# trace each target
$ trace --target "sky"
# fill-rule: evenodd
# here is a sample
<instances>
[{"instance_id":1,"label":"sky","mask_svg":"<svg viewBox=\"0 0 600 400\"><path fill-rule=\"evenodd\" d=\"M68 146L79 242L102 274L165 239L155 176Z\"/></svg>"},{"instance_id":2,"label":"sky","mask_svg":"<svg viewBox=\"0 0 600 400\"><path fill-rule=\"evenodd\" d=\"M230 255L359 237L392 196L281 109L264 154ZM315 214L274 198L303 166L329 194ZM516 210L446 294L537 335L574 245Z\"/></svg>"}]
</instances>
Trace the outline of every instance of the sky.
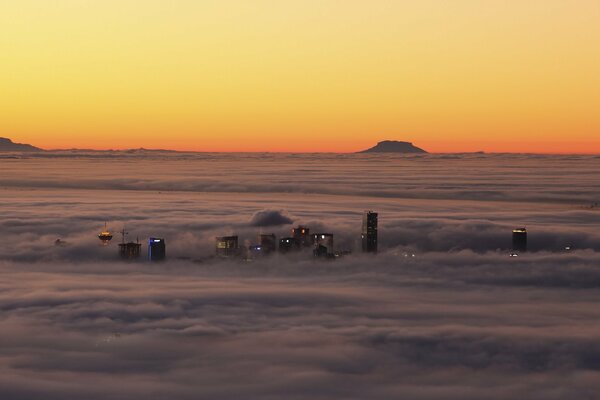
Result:
<instances>
[{"instance_id":1,"label":"sky","mask_svg":"<svg viewBox=\"0 0 600 400\"><path fill-rule=\"evenodd\" d=\"M256 0L201 1L63 0L23 0L0 3L0 135L45 148L162 148L205 151L351 152L366 148L383 139L406 140L432 152L488 151L501 152L600 153L600 24L600 2L593 0L457 1Z\"/></svg>"},{"instance_id":2,"label":"sky","mask_svg":"<svg viewBox=\"0 0 600 400\"><path fill-rule=\"evenodd\" d=\"M590 204L599 201L599 155L449 154L394 156L341 154L243 154L70 151L28 154L0 154L0 227L3 237L0 255L0 398L21 400L108 399L294 399L537 400L596 399L600 386L600 207ZM215 235L238 234L243 245L256 243L258 232L287 236L296 224L305 224L314 232L333 232L335 250L353 249L353 254L334 261L314 261L309 250L289 255L275 255L251 262L213 259ZM125 226L131 240L139 237L145 254L147 237L165 237L167 258L163 263L118 261L119 230ZM361 215L366 208L379 212L377 255L360 253ZM509 258L512 228L524 226L528 229L528 252ZM107 247L100 244L97 236L106 223L115 236Z\"/></svg>"}]
</instances>

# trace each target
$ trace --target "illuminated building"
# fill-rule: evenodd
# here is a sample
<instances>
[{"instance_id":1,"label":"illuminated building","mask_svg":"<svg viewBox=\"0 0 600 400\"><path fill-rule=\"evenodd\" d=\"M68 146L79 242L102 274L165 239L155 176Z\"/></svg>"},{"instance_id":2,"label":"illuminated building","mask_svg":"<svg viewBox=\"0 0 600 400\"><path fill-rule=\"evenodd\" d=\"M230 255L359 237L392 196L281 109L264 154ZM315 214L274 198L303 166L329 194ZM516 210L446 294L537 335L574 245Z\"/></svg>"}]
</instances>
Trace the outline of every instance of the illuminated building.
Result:
<instances>
[{"instance_id":1,"label":"illuminated building","mask_svg":"<svg viewBox=\"0 0 600 400\"><path fill-rule=\"evenodd\" d=\"M362 252L370 252L374 253L377 252L378 242L378 235L377 231L378 219L378 213L371 211L366 211L363 216L361 240L362 240Z\"/></svg>"},{"instance_id":2,"label":"illuminated building","mask_svg":"<svg viewBox=\"0 0 600 400\"><path fill-rule=\"evenodd\" d=\"M106 223L105 222L105 227L103 231L98 235L98 237L101 241L103 245L108 245L108 244L113 237L113 235L108 231Z\"/></svg>"},{"instance_id":3,"label":"illuminated building","mask_svg":"<svg viewBox=\"0 0 600 400\"><path fill-rule=\"evenodd\" d=\"M161 238L150 238L148 242L148 259L151 261L163 261L166 257L166 247L165 240Z\"/></svg>"},{"instance_id":4,"label":"illuminated building","mask_svg":"<svg viewBox=\"0 0 600 400\"><path fill-rule=\"evenodd\" d=\"M527 232L525 228L520 228L512 230L512 243L513 251L519 251L523 252L527 251Z\"/></svg>"},{"instance_id":5,"label":"illuminated building","mask_svg":"<svg viewBox=\"0 0 600 400\"><path fill-rule=\"evenodd\" d=\"M216 237L216 255L222 257L227 257L236 256L238 253L238 236L224 236L220 237Z\"/></svg>"},{"instance_id":6,"label":"illuminated building","mask_svg":"<svg viewBox=\"0 0 600 400\"><path fill-rule=\"evenodd\" d=\"M298 250L300 246L296 238L292 237L284 237L286 238L281 238L279 241L279 252L284 253L291 251Z\"/></svg>"},{"instance_id":7,"label":"illuminated building","mask_svg":"<svg viewBox=\"0 0 600 400\"><path fill-rule=\"evenodd\" d=\"M292 235L296 240L299 244L300 246L307 247L313 244L311 240L310 232L309 228L303 226L299 226L297 227L292 229Z\"/></svg>"},{"instance_id":8,"label":"illuminated building","mask_svg":"<svg viewBox=\"0 0 600 400\"><path fill-rule=\"evenodd\" d=\"M333 256L334 253L333 248L333 234L327 233L319 233L313 235L313 242L315 247L314 252L314 256Z\"/></svg>"},{"instance_id":9,"label":"illuminated building","mask_svg":"<svg viewBox=\"0 0 600 400\"><path fill-rule=\"evenodd\" d=\"M261 251L265 254L272 253L270 252L275 252L277 249L277 245L276 236L273 234L260 234L259 237L259 246L261 247Z\"/></svg>"}]
</instances>

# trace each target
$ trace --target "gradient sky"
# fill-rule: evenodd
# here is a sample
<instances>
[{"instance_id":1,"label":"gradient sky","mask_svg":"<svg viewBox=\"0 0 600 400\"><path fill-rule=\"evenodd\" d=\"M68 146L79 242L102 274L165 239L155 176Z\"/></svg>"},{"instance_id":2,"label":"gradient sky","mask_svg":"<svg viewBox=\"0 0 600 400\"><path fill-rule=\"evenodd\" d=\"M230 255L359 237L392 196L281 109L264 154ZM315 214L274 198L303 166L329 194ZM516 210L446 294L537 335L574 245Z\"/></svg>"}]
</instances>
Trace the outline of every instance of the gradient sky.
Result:
<instances>
[{"instance_id":1,"label":"gradient sky","mask_svg":"<svg viewBox=\"0 0 600 400\"><path fill-rule=\"evenodd\" d=\"M220 151L356 151L383 139L407 140L431 151L600 152L600 0L497 0L411 1L301 0L156 1L110 0L21 0L0 2L0 135L47 148L83 147L100 149L138 147Z\"/></svg>"}]
</instances>

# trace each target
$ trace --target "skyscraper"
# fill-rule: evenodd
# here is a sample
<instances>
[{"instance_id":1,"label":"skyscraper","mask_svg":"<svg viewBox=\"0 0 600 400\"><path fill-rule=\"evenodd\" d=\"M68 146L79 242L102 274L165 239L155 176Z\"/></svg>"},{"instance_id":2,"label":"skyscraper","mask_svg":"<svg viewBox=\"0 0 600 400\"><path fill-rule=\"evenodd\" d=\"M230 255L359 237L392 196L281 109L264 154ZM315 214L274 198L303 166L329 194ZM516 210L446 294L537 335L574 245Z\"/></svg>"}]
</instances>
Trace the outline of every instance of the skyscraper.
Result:
<instances>
[{"instance_id":1,"label":"skyscraper","mask_svg":"<svg viewBox=\"0 0 600 400\"><path fill-rule=\"evenodd\" d=\"M277 245L276 236L273 234L260 234L259 237L259 244L264 254L269 254L267 253L275 252L277 249Z\"/></svg>"},{"instance_id":2,"label":"skyscraper","mask_svg":"<svg viewBox=\"0 0 600 400\"><path fill-rule=\"evenodd\" d=\"M312 245L313 243L311 239L310 233L310 229L306 227L302 226L298 226L298 227L292 229L292 235L300 245L300 246L304 246L306 247Z\"/></svg>"},{"instance_id":3,"label":"skyscraper","mask_svg":"<svg viewBox=\"0 0 600 400\"><path fill-rule=\"evenodd\" d=\"M371 211L365 211L363 216L361 240L362 238L362 251L367 252L376 253L378 248L378 235L377 231L378 219L378 213Z\"/></svg>"},{"instance_id":4,"label":"skyscraper","mask_svg":"<svg viewBox=\"0 0 600 400\"><path fill-rule=\"evenodd\" d=\"M166 247L165 240L161 238L150 238L148 242L148 259L151 261L163 261L166 257Z\"/></svg>"},{"instance_id":5,"label":"skyscraper","mask_svg":"<svg viewBox=\"0 0 600 400\"><path fill-rule=\"evenodd\" d=\"M132 260L137 258L140 256L141 244L136 242L130 242L126 243L119 243L119 251L120 257L126 260Z\"/></svg>"},{"instance_id":6,"label":"skyscraper","mask_svg":"<svg viewBox=\"0 0 600 400\"><path fill-rule=\"evenodd\" d=\"M513 251L519 251L523 252L527 251L527 232L526 228L516 228L518 229L513 229L512 234L512 243Z\"/></svg>"},{"instance_id":7,"label":"skyscraper","mask_svg":"<svg viewBox=\"0 0 600 400\"><path fill-rule=\"evenodd\" d=\"M294 237L283 237L285 238L280 238L279 243L279 252L284 253L285 253L299 249L300 245Z\"/></svg>"},{"instance_id":8,"label":"skyscraper","mask_svg":"<svg viewBox=\"0 0 600 400\"><path fill-rule=\"evenodd\" d=\"M334 252L333 249L333 234L329 233L319 233L313 235L313 241L315 248L313 252L315 256L322 257L322 256L333 257Z\"/></svg>"},{"instance_id":9,"label":"skyscraper","mask_svg":"<svg viewBox=\"0 0 600 400\"><path fill-rule=\"evenodd\" d=\"M220 237L216 237L216 255L222 257L229 257L234 256L238 254L238 236L224 236Z\"/></svg>"},{"instance_id":10,"label":"skyscraper","mask_svg":"<svg viewBox=\"0 0 600 400\"><path fill-rule=\"evenodd\" d=\"M125 240L127 233L124 227L121 232L122 237L122 241L119 245L119 254L121 258L127 260L131 260L135 259L139 257L141 252L141 245L137 239L136 242L127 242L127 244Z\"/></svg>"}]
</instances>

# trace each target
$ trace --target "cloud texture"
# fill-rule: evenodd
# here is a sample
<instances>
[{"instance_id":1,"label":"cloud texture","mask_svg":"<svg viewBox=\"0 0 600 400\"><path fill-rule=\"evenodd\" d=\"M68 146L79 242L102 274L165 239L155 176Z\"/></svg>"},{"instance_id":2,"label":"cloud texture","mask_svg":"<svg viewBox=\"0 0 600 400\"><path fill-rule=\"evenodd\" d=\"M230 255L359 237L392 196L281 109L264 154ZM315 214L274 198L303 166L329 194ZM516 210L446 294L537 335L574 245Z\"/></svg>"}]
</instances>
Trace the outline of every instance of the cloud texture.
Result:
<instances>
[{"instance_id":1,"label":"cloud texture","mask_svg":"<svg viewBox=\"0 0 600 400\"><path fill-rule=\"evenodd\" d=\"M551 399L594 398L600 387L600 312L597 306L600 296L600 211L588 206L599 198L599 179L591 172L600 160L590 156L470 155L391 157L335 155L82 154L70 152L0 160L0 230L4 237L0 253L0 399L98 399L163 398L424 399ZM357 249L362 210L374 209L380 213L381 254L373 258L357 253L334 262L315 263L303 254L271 257L251 262L213 260L214 235L235 234L251 244L259 233L289 234L290 222L307 224L314 231L333 231L338 249ZM101 246L96 236L106 220L114 232L125 226L130 238L166 237L168 261L162 264L119 262L116 256L117 233L110 246ZM512 227L528 226L531 252L516 258L507 257ZM66 245L54 246L57 237Z\"/></svg>"}]
</instances>

